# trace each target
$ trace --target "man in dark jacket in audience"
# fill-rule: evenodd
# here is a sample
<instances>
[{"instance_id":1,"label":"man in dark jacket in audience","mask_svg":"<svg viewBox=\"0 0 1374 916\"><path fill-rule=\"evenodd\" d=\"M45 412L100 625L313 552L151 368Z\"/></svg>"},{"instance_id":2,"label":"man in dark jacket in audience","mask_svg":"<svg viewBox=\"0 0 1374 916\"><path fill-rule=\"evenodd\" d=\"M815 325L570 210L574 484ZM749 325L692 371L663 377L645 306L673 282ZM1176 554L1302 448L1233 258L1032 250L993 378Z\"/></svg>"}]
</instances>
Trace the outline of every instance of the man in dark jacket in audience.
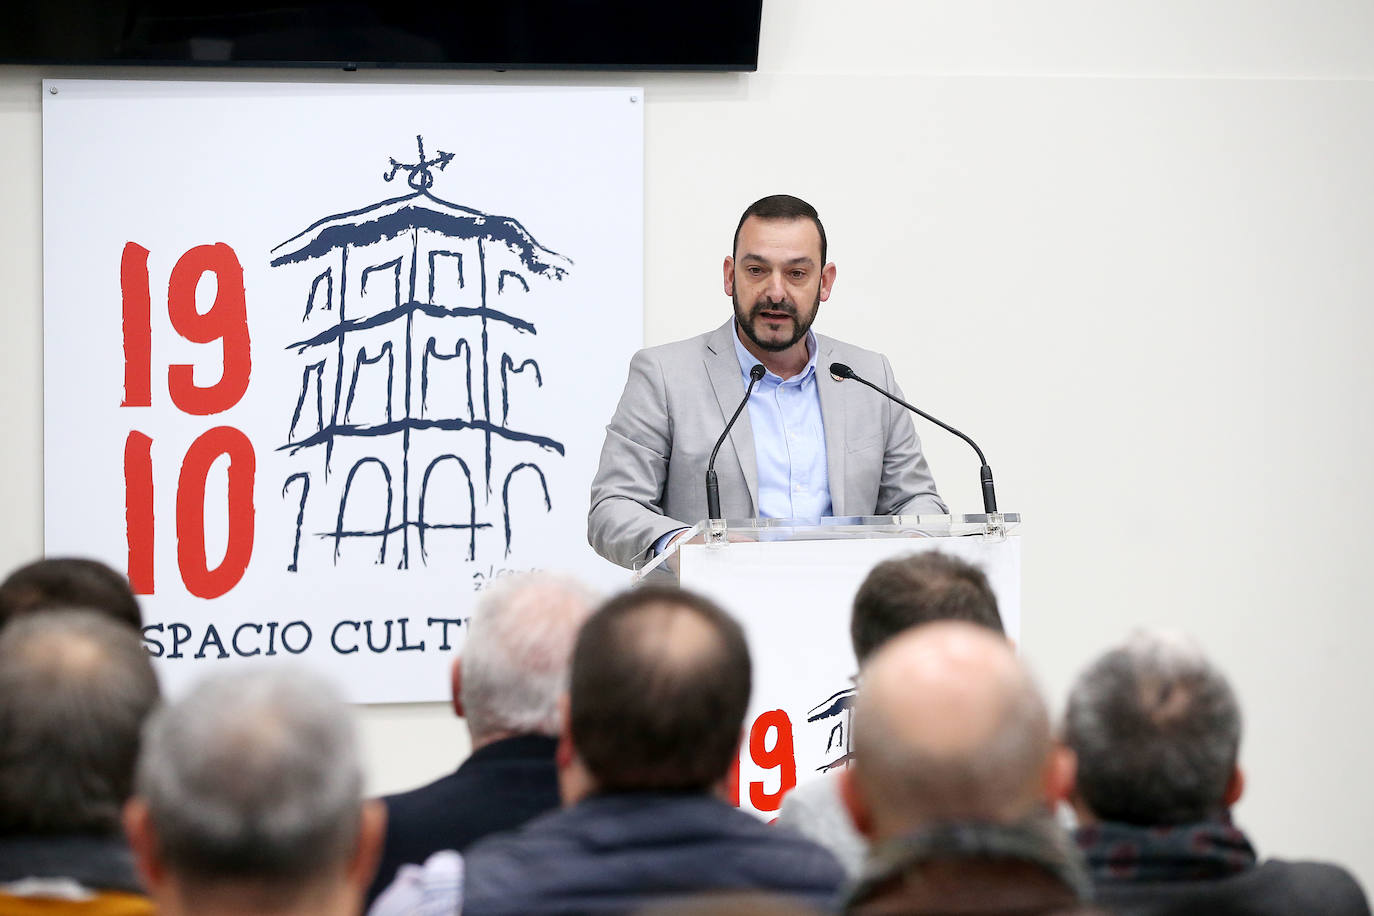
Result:
<instances>
[{"instance_id":1,"label":"man in dark jacket in audience","mask_svg":"<svg viewBox=\"0 0 1374 916\"><path fill-rule=\"evenodd\" d=\"M573 654L569 704L558 756L565 809L536 819L519 830L474 844L460 862L440 852L421 869L403 868L396 883L378 901L373 914L416 912L420 900L431 913L444 888L460 886L463 915L626 912L652 902L714 890L769 890L822 906L834 896L845 876L831 854L790 831L766 825L720 798L737 753L751 685L750 659L741 627L710 601L676 588L645 586L612 598L585 623Z\"/></svg>"},{"instance_id":2,"label":"man in dark jacket in audience","mask_svg":"<svg viewBox=\"0 0 1374 916\"><path fill-rule=\"evenodd\" d=\"M1370 910L1361 888L1349 873L1334 865L1269 859L1261 863L1245 834L1232 824L1228 811L1241 795L1244 780L1237 763L1241 729L1240 709L1228 683L1194 643L1178 635L1141 633L1102 657L1080 677L1070 693L1063 738L1078 759L1071 800L1081 823L1076 838L1086 855L1101 904L1124 916L1168 916L1205 913L1209 916L1280 916L1368 916Z\"/></svg>"},{"instance_id":3,"label":"man in dark jacket in audience","mask_svg":"<svg viewBox=\"0 0 1374 916\"><path fill-rule=\"evenodd\" d=\"M597 596L575 580L544 573L529 573L500 580L485 593L470 621L461 657L455 660L452 671L454 711L466 721L473 751L457 770L423 787L383 798L389 813L383 858L369 893L370 901L390 884L402 864L424 862L432 853L447 849L461 851L485 836L517 827L534 817L559 807L559 796L554 756L560 724L559 702L566 689L569 659L579 628L593 610Z\"/></svg>"},{"instance_id":4,"label":"man in dark jacket in audience","mask_svg":"<svg viewBox=\"0 0 1374 916\"><path fill-rule=\"evenodd\" d=\"M856 826L873 843L860 880L849 897L846 912L864 914L1017 914L1021 916L1079 913L1090 890L1083 864L1069 837L1056 825L1048 807L1068 779L1067 754L1055 750L1044 702L1007 640L989 629L964 622L932 622L890 639L863 669L853 723L855 761L841 775L841 794Z\"/></svg>"}]
</instances>

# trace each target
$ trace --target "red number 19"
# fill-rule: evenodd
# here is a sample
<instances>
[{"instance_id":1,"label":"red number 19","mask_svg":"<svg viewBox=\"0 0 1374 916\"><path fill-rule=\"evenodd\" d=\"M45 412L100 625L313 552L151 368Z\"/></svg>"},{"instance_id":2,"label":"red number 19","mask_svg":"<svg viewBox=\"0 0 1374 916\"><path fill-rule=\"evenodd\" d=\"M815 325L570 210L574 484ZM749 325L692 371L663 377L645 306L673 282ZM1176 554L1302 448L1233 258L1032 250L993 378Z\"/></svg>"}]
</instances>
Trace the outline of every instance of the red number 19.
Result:
<instances>
[{"instance_id":1,"label":"red number 19","mask_svg":"<svg viewBox=\"0 0 1374 916\"><path fill-rule=\"evenodd\" d=\"M204 433L190 445L180 471L176 499L177 564L187 590L201 598L215 598L229 591L241 580L251 558L255 527L253 499L255 456L251 441L235 427L219 426ZM175 364L168 366L168 389L173 403L185 413L204 417L227 410L239 402L249 386L251 351L242 267L230 246L219 243L191 248L176 263L169 278L167 301L170 324L182 338L197 343L222 342L220 381L206 388L196 385L193 365ZM130 241L125 247L121 261L125 369L123 407L151 406L151 315L148 250ZM154 535L152 438L132 430L126 440L124 459L129 579L136 594L154 593ZM209 569L205 550L204 511L206 479L211 465L221 456L228 456L228 536L225 557L215 569ZM194 292L205 273L214 275L217 287L214 303L205 313L198 312Z\"/></svg>"},{"instance_id":2,"label":"red number 19","mask_svg":"<svg viewBox=\"0 0 1374 916\"><path fill-rule=\"evenodd\" d=\"M783 798L796 784L797 773L792 724L784 709L776 709L762 713L754 722L750 730L748 744L750 757L759 768L766 770L778 769L779 773L779 786L775 792L766 792L763 781L754 780L749 783L749 799L754 808L761 812L779 811ZM774 734L772 746L768 746L768 738L770 732Z\"/></svg>"}]
</instances>

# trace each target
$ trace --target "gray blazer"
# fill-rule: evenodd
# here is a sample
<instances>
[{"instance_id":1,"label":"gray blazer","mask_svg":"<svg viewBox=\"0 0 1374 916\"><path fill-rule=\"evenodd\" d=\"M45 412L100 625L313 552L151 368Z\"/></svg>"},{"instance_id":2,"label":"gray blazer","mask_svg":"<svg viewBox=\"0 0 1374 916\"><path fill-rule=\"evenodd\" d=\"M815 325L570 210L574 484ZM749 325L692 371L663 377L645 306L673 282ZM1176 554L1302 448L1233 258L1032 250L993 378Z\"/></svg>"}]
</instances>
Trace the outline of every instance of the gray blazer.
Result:
<instances>
[{"instance_id":1,"label":"gray blazer","mask_svg":"<svg viewBox=\"0 0 1374 916\"><path fill-rule=\"evenodd\" d=\"M733 346L733 320L701 336L638 351L632 359L624 392L609 425L591 492L588 531L589 544L602 556L628 569L649 556L655 541L667 532L694 524L706 517L705 470L711 450L746 389ZM832 361L844 362L865 378L901 397L887 358L818 334L817 375L834 516L947 513L937 491L908 411L855 381L837 382L827 370ZM757 513L758 485L753 433L747 409L741 414L716 460L724 518L753 518Z\"/></svg>"}]
</instances>

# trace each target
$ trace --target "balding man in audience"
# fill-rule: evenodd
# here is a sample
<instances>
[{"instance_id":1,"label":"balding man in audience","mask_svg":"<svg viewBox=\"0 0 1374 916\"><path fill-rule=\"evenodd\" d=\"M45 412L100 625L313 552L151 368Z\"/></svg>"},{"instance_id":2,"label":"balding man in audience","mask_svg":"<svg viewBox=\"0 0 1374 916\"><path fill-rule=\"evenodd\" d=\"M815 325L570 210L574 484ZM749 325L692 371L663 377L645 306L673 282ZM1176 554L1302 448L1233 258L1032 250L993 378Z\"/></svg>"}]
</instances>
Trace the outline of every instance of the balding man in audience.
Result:
<instances>
[{"instance_id":1,"label":"balding man in audience","mask_svg":"<svg viewBox=\"0 0 1374 916\"><path fill-rule=\"evenodd\" d=\"M37 560L16 569L0 585L0 626L12 618L29 613L56 608L80 608L99 612L126 623L140 633L142 626L141 610L125 576L98 560L75 557L61 557Z\"/></svg>"},{"instance_id":2,"label":"balding man in audience","mask_svg":"<svg viewBox=\"0 0 1374 916\"><path fill-rule=\"evenodd\" d=\"M455 912L460 884L463 916L556 913L622 913L656 901L708 891L772 890L819 906L829 901L845 877L831 854L792 832L771 827L719 798L739 745L751 684L750 661L742 630L735 621L708 600L675 588L647 585L612 598L583 625L572 659L570 698L559 753L564 809L534 820L517 831L483 840L462 856L439 852L421 868L403 868L396 883L377 902L372 914L439 912L443 901Z\"/></svg>"},{"instance_id":3,"label":"balding man in audience","mask_svg":"<svg viewBox=\"0 0 1374 916\"><path fill-rule=\"evenodd\" d=\"M932 550L886 560L873 568L860 586L853 601L850 628L853 650L860 666L889 639L911 627L940 620L963 620L1002 634L1004 630L996 598L983 571L956 557ZM834 771L797 787L786 796L777 820L833 851L852 878L859 874L868 844L854 828L839 796L839 773Z\"/></svg>"},{"instance_id":4,"label":"balding man in audience","mask_svg":"<svg viewBox=\"0 0 1374 916\"><path fill-rule=\"evenodd\" d=\"M862 878L848 900L848 913L1050 914L1078 912L1089 891L1086 875L1071 841L1055 823L1048 808L1063 788L1066 755L1055 754L1047 712L1037 689L1006 640L985 628L965 623L932 623L898 635L877 653L863 671L854 718L855 763L842 774L842 793L857 827L873 844Z\"/></svg>"},{"instance_id":5,"label":"balding man in audience","mask_svg":"<svg viewBox=\"0 0 1374 916\"><path fill-rule=\"evenodd\" d=\"M472 617L461 656L452 667L453 704L458 716L465 718L473 751L455 772L423 787L384 799L389 814L384 855L368 897L374 898L390 884L401 864L424 862L432 853L447 849L461 851L486 835L511 829L560 805L554 757L560 725L559 701L567 688L569 658L579 629L594 608L597 596L575 580L547 573L530 573L501 579L484 593Z\"/></svg>"},{"instance_id":6,"label":"balding man in audience","mask_svg":"<svg viewBox=\"0 0 1374 916\"><path fill-rule=\"evenodd\" d=\"M250 670L205 680L182 700L157 712L148 724L137 773L136 794L126 806L125 825L144 878L162 916L268 913L290 916L358 913L377 861L386 813L378 801L363 802L359 750L347 708L329 683L302 670Z\"/></svg>"},{"instance_id":7,"label":"balding man in audience","mask_svg":"<svg viewBox=\"0 0 1374 916\"><path fill-rule=\"evenodd\" d=\"M142 724L160 696L157 681L137 633L129 627L92 612L52 609L11 621L0 634L0 914L145 914L153 911L136 876L133 859L120 831L120 810L130 792Z\"/></svg>"},{"instance_id":8,"label":"balding man in audience","mask_svg":"<svg viewBox=\"0 0 1374 916\"><path fill-rule=\"evenodd\" d=\"M1077 759L1072 801L1081 825L1076 837L1086 855L1099 900L1124 916L1303 914L1307 916L1368 916L1370 909L1361 888L1350 874L1335 865L1269 859L1261 863L1247 838L1230 820L1229 809L1240 797L1244 782L1237 760L1242 726L1239 706L1230 685L1194 642L1176 633L1137 633L1121 646L1108 652L1081 675L1070 692L1063 737Z\"/></svg>"}]
</instances>

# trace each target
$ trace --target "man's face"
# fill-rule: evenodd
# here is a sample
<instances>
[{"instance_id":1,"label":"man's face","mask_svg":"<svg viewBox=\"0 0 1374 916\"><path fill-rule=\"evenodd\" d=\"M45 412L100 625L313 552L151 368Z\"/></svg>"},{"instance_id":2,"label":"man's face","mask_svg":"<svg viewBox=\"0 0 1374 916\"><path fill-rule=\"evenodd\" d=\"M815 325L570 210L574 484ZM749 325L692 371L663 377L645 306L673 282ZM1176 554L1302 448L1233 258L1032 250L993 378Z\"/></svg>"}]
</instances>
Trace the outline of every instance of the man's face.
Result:
<instances>
[{"instance_id":1,"label":"man's face","mask_svg":"<svg viewBox=\"0 0 1374 916\"><path fill-rule=\"evenodd\" d=\"M804 338L815 319L820 301L828 300L836 266L820 264L820 235L815 225L810 219L765 220L750 216L741 227L734 256L726 258L724 268L725 292L732 297L737 323L747 338L763 351L780 352L791 348Z\"/></svg>"}]
</instances>

